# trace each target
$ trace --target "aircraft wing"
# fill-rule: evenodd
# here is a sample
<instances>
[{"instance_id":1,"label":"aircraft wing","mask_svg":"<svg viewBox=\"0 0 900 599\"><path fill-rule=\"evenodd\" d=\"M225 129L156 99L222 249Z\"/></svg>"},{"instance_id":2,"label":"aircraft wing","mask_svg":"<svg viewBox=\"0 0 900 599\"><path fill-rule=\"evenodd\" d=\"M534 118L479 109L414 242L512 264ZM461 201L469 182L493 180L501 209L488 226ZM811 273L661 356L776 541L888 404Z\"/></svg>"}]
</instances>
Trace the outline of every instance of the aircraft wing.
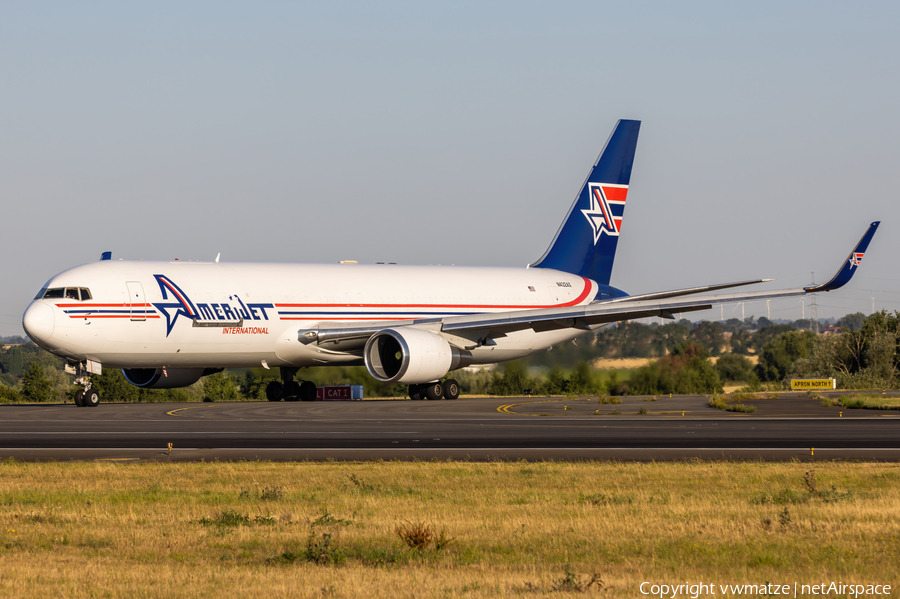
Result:
<instances>
[{"instance_id":1,"label":"aircraft wing","mask_svg":"<svg viewBox=\"0 0 900 599\"><path fill-rule=\"evenodd\" d=\"M710 309L713 305L794 297L837 289L845 285L853 276L880 222L873 222L832 279L821 285L781 290L701 295L696 294L765 281L750 281L623 297L575 307L524 310L438 318L368 323L365 327L336 325L299 332L301 342L322 344L332 342L344 349L363 344L373 334L385 328L413 326L441 332L480 343L492 336L501 336L506 333L529 328L537 332L566 328L580 328L589 330L603 324L646 317L674 318L674 314Z\"/></svg>"},{"instance_id":2,"label":"aircraft wing","mask_svg":"<svg viewBox=\"0 0 900 599\"><path fill-rule=\"evenodd\" d=\"M449 332L475 328L489 328L495 332L505 332L526 328L542 331L563 328L589 328L595 325L648 317L674 318L674 314L710 309L713 305L805 295L808 291L802 288L765 292L752 292L740 294L721 294L665 300L648 300L628 302L601 302L572 308L536 310L478 315L466 317L454 317L443 319L441 330Z\"/></svg>"}]
</instances>

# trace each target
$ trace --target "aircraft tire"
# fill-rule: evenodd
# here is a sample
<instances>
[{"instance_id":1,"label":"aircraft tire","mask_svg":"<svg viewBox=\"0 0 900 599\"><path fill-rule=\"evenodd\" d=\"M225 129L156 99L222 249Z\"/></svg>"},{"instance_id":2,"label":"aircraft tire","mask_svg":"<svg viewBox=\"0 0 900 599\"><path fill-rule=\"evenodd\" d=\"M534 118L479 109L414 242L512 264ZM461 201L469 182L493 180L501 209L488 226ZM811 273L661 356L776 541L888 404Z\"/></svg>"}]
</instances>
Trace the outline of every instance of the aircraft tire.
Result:
<instances>
[{"instance_id":1,"label":"aircraft tire","mask_svg":"<svg viewBox=\"0 0 900 599\"><path fill-rule=\"evenodd\" d=\"M78 390L77 390L74 396L74 402L77 407L83 407L83 401L84 391L80 389Z\"/></svg>"},{"instance_id":2,"label":"aircraft tire","mask_svg":"<svg viewBox=\"0 0 900 599\"><path fill-rule=\"evenodd\" d=\"M84 407L97 407L100 402L100 397L98 392L94 388L84 392L82 403Z\"/></svg>"},{"instance_id":3,"label":"aircraft tire","mask_svg":"<svg viewBox=\"0 0 900 599\"><path fill-rule=\"evenodd\" d=\"M295 381L290 381L284 385L284 400L290 402L300 401L300 384Z\"/></svg>"},{"instance_id":4,"label":"aircraft tire","mask_svg":"<svg viewBox=\"0 0 900 599\"><path fill-rule=\"evenodd\" d=\"M310 381L303 381L299 387L299 398L303 401L315 401L317 396L317 389L316 384Z\"/></svg>"},{"instance_id":5,"label":"aircraft tire","mask_svg":"<svg viewBox=\"0 0 900 599\"><path fill-rule=\"evenodd\" d=\"M425 385L424 391L424 395L426 399L431 400L440 400L443 396L443 386L439 381Z\"/></svg>"},{"instance_id":6,"label":"aircraft tire","mask_svg":"<svg viewBox=\"0 0 900 599\"><path fill-rule=\"evenodd\" d=\"M459 384L455 379L449 379L443 382L443 398L447 400L454 400L458 398L460 393L460 389Z\"/></svg>"},{"instance_id":7,"label":"aircraft tire","mask_svg":"<svg viewBox=\"0 0 900 599\"><path fill-rule=\"evenodd\" d=\"M409 396L411 400L423 400L421 385L415 384L411 384L413 385L409 385Z\"/></svg>"},{"instance_id":8,"label":"aircraft tire","mask_svg":"<svg viewBox=\"0 0 900 599\"><path fill-rule=\"evenodd\" d=\"M276 381L272 381L267 384L266 389L266 396L268 401L273 402L281 401L283 399L284 391L282 383Z\"/></svg>"}]
</instances>

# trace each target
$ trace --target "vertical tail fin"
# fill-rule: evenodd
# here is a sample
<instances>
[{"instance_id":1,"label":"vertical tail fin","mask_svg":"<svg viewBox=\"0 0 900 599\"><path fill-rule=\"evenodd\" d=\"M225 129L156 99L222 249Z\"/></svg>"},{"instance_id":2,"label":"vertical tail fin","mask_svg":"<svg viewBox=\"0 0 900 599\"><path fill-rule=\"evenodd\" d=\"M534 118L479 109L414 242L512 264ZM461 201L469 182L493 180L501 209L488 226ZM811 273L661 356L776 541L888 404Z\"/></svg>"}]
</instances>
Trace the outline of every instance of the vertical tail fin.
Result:
<instances>
[{"instance_id":1,"label":"vertical tail fin","mask_svg":"<svg viewBox=\"0 0 900 599\"><path fill-rule=\"evenodd\" d=\"M550 246L542 257L529 267L550 268L590 278L602 285L609 285L618 238L621 228L634 157L641 121L629 120L619 120L587 178Z\"/></svg>"}]
</instances>

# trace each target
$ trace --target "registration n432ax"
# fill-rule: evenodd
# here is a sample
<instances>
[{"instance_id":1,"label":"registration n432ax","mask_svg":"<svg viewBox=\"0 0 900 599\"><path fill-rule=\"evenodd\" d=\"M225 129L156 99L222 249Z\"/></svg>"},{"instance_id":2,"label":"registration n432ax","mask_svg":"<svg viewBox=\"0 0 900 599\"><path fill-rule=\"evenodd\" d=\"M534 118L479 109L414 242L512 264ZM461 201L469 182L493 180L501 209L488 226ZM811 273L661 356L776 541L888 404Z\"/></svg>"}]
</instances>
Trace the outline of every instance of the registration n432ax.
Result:
<instances>
[{"instance_id":1,"label":"registration n432ax","mask_svg":"<svg viewBox=\"0 0 900 599\"><path fill-rule=\"evenodd\" d=\"M858 267L879 223L873 222L830 281L819 286L763 292L722 293L726 290L764 281L750 280L631 296L610 284L617 243L621 233L640 125L639 121L619 120L543 257L526 268L404 266L392 264L316 264L114 261L108 251L99 261L69 269L51 278L26 310L22 325L36 344L66 359L83 389L77 393L77 405L96 406L100 399L88 376L105 368L121 368L127 380L138 387L167 388L190 385L205 375L229 367L280 367L281 382L271 382L267 390L269 400L313 400L316 385L296 379L302 367L364 364L371 376L380 381L408 385L411 399L456 399L460 386L447 374L466 365L494 363L530 355L612 322L650 316L672 318L673 314L707 309L722 303L780 298L834 290L848 283Z\"/></svg>"}]
</instances>

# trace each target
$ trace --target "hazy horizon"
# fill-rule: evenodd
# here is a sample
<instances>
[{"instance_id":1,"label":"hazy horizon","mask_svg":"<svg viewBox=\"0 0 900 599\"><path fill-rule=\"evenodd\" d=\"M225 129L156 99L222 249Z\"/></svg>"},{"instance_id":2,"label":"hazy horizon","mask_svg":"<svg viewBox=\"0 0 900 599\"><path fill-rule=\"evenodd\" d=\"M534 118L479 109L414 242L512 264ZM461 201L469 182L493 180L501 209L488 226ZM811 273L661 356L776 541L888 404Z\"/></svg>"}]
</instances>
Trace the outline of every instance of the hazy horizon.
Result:
<instances>
[{"instance_id":1,"label":"hazy horizon","mask_svg":"<svg viewBox=\"0 0 900 599\"><path fill-rule=\"evenodd\" d=\"M523 266L543 255L617 118L643 120L612 284L632 293L758 278L777 279L761 288L799 287L832 276L871 221L883 221L857 275L847 288L817 297L821 319L874 309L900 309L900 279L892 270L898 251L892 242L900 208L893 196L900 180L896 164L900 6L890 3L756 3L740 7L715 3L457 3L448 6L411 3L296 4L292 3L21 4L3 1L0 23L0 189L4 259L0 295L0 336L22 335L21 315L41 285L56 273L113 251L114 258L211 260L221 251L223 261L372 262ZM772 318L800 319L800 300L771 301ZM747 304L745 315L766 316L766 305ZM720 310L691 314L692 319L719 320ZM724 317L740 317L740 307L725 306Z\"/></svg>"}]
</instances>

